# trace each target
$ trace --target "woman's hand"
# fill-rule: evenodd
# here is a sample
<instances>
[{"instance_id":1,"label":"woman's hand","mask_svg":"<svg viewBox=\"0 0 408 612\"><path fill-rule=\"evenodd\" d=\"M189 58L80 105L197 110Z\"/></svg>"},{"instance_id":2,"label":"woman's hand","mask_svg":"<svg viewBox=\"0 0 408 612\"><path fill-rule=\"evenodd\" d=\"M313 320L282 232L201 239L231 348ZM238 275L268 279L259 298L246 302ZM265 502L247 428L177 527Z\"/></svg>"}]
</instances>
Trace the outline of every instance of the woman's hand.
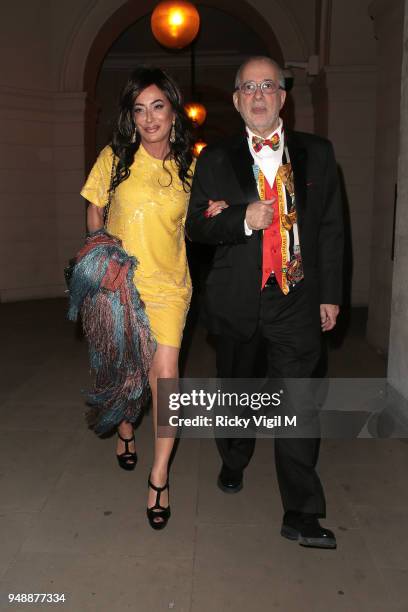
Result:
<instances>
[{"instance_id":1,"label":"woman's hand","mask_svg":"<svg viewBox=\"0 0 408 612\"><path fill-rule=\"evenodd\" d=\"M223 209L227 208L229 205L223 200L216 201L210 200L209 201L208 207L204 213L204 214L207 218L211 218L221 213Z\"/></svg>"}]
</instances>

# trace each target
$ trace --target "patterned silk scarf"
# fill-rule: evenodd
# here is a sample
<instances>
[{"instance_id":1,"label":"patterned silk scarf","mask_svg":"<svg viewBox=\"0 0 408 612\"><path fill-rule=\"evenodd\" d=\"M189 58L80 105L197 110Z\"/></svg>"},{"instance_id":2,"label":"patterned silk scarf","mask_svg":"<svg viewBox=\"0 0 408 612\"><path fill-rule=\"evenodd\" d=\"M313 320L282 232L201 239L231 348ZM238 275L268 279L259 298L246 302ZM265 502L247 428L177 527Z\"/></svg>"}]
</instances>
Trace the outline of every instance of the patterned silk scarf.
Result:
<instances>
[{"instance_id":1,"label":"patterned silk scarf","mask_svg":"<svg viewBox=\"0 0 408 612\"><path fill-rule=\"evenodd\" d=\"M283 293L286 294L304 278L300 246L297 218L293 173L288 150L285 145L281 164L277 172L273 186L270 186L258 164L253 166L254 175L257 182L260 200L276 198L273 205L273 222L263 233L263 264L262 289L273 271Z\"/></svg>"}]
</instances>

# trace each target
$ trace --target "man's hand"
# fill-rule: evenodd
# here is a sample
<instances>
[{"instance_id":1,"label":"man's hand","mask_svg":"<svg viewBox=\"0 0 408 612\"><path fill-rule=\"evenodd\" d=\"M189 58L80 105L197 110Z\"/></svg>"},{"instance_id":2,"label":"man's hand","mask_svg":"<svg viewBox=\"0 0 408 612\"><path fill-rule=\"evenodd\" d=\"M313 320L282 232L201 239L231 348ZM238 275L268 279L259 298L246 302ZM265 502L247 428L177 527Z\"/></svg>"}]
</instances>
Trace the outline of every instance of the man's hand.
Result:
<instances>
[{"instance_id":1,"label":"man's hand","mask_svg":"<svg viewBox=\"0 0 408 612\"><path fill-rule=\"evenodd\" d=\"M336 319L338 315L340 310L338 305L328 304L320 304L320 310L321 328L323 332L328 331L334 328L336 324Z\"/></svg>"},{"instance_id":2,"label":"man's hand","mask_svg":"<svg viewBox=\"0 0 408 612\"><path fill-rule=\"evenodd\" d=\"M263 200L255 201L247 206L245 219L249 229L256 230L260 230L265 229L271 225L273 216L273 211L272 206L274 199L269 200Z\"/></svg>"},{"instance_id":3,"label":"man's hand","mask_svg":"<svg viewBox=\"0 0 408 612\"><path fill-rule=\"evenodd\" d=\"M229 206L225 201L221 200L222 201L217 201L209 200L209 202L208 207L204 213L204 215L208 218L214 217L215 216L221 213L223 209L227 208Z\"/></svg>"}]
</instances>

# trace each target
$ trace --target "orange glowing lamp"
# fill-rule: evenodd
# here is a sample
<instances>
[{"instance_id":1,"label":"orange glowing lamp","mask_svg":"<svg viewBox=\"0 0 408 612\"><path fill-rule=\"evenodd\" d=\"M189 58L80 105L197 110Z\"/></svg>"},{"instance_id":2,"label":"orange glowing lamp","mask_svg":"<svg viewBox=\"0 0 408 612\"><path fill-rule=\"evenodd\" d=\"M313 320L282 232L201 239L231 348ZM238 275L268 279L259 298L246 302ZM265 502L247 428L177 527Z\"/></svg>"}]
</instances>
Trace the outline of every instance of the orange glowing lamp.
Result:
<instances>
[{"instance_id":1,"label":"orange glowing lamp","mask_svg":"<svg viewBox=\"0 0 408 612\"><path fill-rule=\"evenodd\" d=\"M194 126L201 126L204 122L206 118L207 114L206 108L202 104L193 102L185 105L184 108L188 117L193 122Z\"/></svg>"},{"instance_id":2,"label":"orange glowing lamp","mask_svg":"<svg viewBox=\"0 0 408 612\"><path fill-rule=\"evenodd\" d=\"M164 0L157 5L152 14L151 21L151 26L153 34L160 44L166 47L176 49L180 49L190 44L195 38L198 32L200 24L200 17L197 9L193 4L185 0Z\"/></svg>"},{"instance_id":3,"label":"orange glowing lamp","mask_svg":"<svg viewBox=\"0 0 408 612\"><path fill-rule=\"evenodd\" d=\"M207 146L207 143L203 141L199 140L194 145L193 149L193 153L195 157L198 157L203 149Z\"/></svg>"}]
</instances>

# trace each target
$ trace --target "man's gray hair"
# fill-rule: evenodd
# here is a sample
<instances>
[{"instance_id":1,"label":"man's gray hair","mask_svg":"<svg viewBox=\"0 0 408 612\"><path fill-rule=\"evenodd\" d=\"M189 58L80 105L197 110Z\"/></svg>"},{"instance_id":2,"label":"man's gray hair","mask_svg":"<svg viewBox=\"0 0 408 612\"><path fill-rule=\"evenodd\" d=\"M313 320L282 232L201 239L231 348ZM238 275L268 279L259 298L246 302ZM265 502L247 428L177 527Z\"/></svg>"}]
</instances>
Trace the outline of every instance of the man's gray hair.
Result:
<instances>
[{"instance_id":1,"label":"man's gray hair","mask_svg":"<svg viewBox=\"0 0 408 612\"><path fill-rule=\"evenodd\" d=\"M257 61L262 61L267 62L273 66L276 70L278 75L278 80L280 87L285 88L285 79L282 68L276 61L271 58L267 56L251 56L240 66L236 74L235 81L235 90L241 85L241 76L244 69L248 64Z\"/></svg>"}]
</instances>

